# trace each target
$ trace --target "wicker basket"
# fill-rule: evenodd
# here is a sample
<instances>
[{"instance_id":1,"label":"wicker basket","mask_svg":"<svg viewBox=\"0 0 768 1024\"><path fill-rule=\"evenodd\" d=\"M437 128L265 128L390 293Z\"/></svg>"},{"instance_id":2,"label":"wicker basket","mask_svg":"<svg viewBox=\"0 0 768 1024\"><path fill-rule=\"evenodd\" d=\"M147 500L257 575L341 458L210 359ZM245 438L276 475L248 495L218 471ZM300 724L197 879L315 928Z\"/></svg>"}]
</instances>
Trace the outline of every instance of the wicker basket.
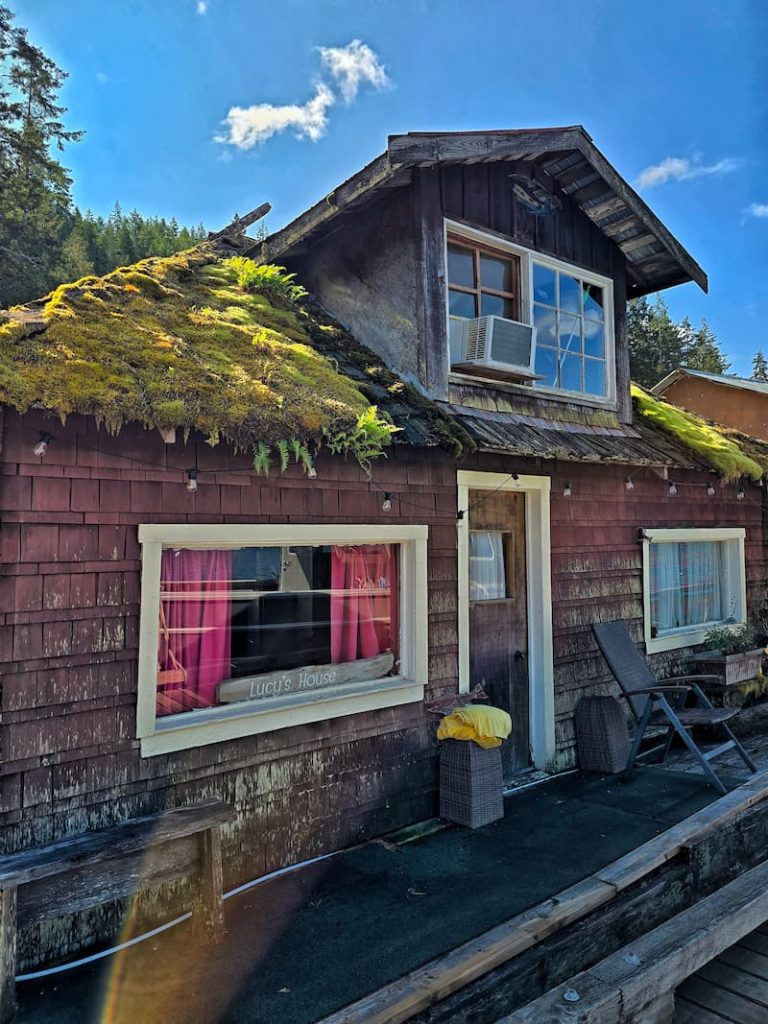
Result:
<instances>
[{"instance_id":1,"label":"wicker basket","mask_svg":"<svg viewBox=\"0 0 768 1024\"><path fill-rule=\"evenodd\" d=\"M590 696L580 699L576 709L575 724L579 766L582 770L614 774L624 770L629 756L630 744L627 722L617 700L610 696Z\"/></svg>"},{"instance_id":2,"label":"wicker basket","mask_svg":"<svg viewBox=\"0 0 768 1024\"><path fill-rule=\"evenodd\" d=\"M485 749L474 742L447 739L440 742L440 817L470 828L477 828L504 816L501 747Z\"/></svg>"}]
</instances>

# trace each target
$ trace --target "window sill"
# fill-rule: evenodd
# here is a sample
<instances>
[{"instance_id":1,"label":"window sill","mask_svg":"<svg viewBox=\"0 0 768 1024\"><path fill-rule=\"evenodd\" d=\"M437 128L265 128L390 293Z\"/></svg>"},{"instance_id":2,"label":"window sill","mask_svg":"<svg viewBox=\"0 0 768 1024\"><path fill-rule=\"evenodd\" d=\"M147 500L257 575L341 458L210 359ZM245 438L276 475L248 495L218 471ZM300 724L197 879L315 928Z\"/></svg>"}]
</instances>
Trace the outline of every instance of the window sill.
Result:
<instances>
[{"instance_id":1,"label":"window sill","mask_svg":"<svg viewBox=\"0 0 768 1024\"><path fill-rule=\"evenodd\" d=\"M646 638L646 650L648 654L659 653L699 645L705 642L706 635L712 628L723 627L727 623L720 622L710 622L694 629L677 630L657 637ZM744 623L728 623L736 628Z\"/></svg>"},{"instance_id":2,"label":"window sill","mask_svg":"<svg viewBox=\"0 0 768 1024\"><path fill-rule=\"evenodd\" d=\"M244 701L224 707L213 708L161 719L155 725L154 733L140 737L142 757L149 757L290 727L419 701L423 699L424 685L407 678L393 677L357 685L350 685L334 690L329 689L310 694L292 694L260 700L257 708L254 701Z\"/></svg>"},{"instance_id":3,"label":"window sill","mask_svg":"<svg viewBox=\"0 0 768 1024\"><path fill-rule=\"evenodd\" d=\"M451 369L448 376L448 384L475 385L484 389L493 388L534 399L540 398L549 401L566 404L585 406L590 408L616 410L617 402L613 399L606 398L602 399L571 392L564 392L535 387L517 383L511 380L501 380L479 375L465 373Z\"/></svg>"}]
</instances>

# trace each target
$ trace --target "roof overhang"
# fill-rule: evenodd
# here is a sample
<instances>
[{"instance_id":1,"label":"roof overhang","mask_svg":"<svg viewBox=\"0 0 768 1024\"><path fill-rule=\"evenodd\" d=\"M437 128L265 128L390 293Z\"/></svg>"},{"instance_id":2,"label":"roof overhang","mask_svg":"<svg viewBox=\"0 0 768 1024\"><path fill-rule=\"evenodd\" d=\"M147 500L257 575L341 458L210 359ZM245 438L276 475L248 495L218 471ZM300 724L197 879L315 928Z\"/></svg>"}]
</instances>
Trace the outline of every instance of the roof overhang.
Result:
<instances>
[{"instance_id":1,"label":"roof overhang","mask_svg":"<svg viewBox=\"0 0 768 1024\"><path fill-rule=\"evenodd\" d=\"M629 298L636 297L692 280L706 292L709 286L705 272L597 148L582 126L560 128L448 133L413 133L389 136L387 151L336 188L330 194L266 240L265 253L271 259L286 255L330 228L330 223L346 210L386 190L410 184L412 168L440 165L506 161L527 164L540 184L573 200L593 223L624 252L627 263Z\"/></svg>"}]
</instances>

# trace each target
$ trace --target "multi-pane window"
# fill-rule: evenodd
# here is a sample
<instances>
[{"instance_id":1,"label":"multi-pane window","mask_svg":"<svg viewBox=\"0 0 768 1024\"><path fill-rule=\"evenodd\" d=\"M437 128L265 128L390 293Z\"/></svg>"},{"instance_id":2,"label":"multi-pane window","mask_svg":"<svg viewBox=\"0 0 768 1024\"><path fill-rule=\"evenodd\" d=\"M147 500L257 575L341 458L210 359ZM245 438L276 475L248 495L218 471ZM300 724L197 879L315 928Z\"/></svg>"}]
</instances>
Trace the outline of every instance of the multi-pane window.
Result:
<instances>
[{"instance_id":1,"label":"multi-pane window","mask_svg":"<svg viewBox=\"0 0 768 1024\"><path fill-rule=\"evenodd\" d=\"M586 280L578 274L559 270L534 260L532 268L533 284L532 304L533 322L537 330L535 370L540 379L534 383L539 386L604 398L608 392L605 317L605 291L602 286Z\"/></svg>"},{"instance_id":2,"label":"multi-pane window","mask_svg":"<svg viewBox=\"0 0 768 1024\"><path fill-rule=\"evenodd\" d=\"M645 565L646 640L650 650L664 650L701 642L707 630L714 625L743 622L745 617L743 529L670 529L646 531L644 539Z\"/></svg>"},{"instance_id":3,"label":"multi-pane window","mask_svg":"<svg viewBox=\"0 0 768 1024\"><path fill-rule=\"evenodd\" d=\"M453 317L470 318L492 315L515 320L519 318L519 258L484 247L449 238L448 249L449 315Z\"/></svg>"}]
</instances>

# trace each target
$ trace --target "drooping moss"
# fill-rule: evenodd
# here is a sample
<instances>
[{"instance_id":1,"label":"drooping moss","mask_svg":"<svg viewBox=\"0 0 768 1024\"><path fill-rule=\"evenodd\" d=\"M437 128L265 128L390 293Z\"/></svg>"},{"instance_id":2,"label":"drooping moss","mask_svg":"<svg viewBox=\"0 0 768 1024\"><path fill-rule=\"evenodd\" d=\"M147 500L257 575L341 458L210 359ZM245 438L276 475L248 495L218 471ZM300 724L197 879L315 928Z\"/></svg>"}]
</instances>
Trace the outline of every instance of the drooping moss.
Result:
<instances>
[{"instance_id":1,"label":"drooping moss","mask_svg":"<svg viewBox=\"0 0 768 1024\"><path fill-rule=\"evenodd\" d=\"M339 453L353 452L364 465L390 442L393 432L387 413L377 412L364 377L344 373L328 348L315 342L328 328L293 300L302 294L289 278L281 293L279 271L256 274L245 289L238 282L244 275L242 260L221 258L211 246L203 245L171 257L146 259L101 277L91 276L59 287L38 303L9 311L0 322L0 400L23 412L33 406L47 408L63 418L72 413L92 415L114 432L131 420L153 427L202 431L214 444L220 438L255 454L282 441L305 446L333 438ZM440 444L450 436L449 422L430 402ZM371 424L377 425L378 449L370 449ZM354 348L355 341L341 337L343 345Z\"/></svg>"},{"instance_id":2,"label":"drooping moss","mask_svg":"<svg viewBox=\"0 0 768 1024\"><path fill-rule=\"evenodd\" d=\"M693 414L653 396L637 385L632 384L632 395L637 412L654 426L669 434L716 470L725 480L731 481L744 478L756 481L768 473L768 457L757 458L755 452L747 453L735 437L725 429L709 423Z\"/></svg>"}]
</instances>

